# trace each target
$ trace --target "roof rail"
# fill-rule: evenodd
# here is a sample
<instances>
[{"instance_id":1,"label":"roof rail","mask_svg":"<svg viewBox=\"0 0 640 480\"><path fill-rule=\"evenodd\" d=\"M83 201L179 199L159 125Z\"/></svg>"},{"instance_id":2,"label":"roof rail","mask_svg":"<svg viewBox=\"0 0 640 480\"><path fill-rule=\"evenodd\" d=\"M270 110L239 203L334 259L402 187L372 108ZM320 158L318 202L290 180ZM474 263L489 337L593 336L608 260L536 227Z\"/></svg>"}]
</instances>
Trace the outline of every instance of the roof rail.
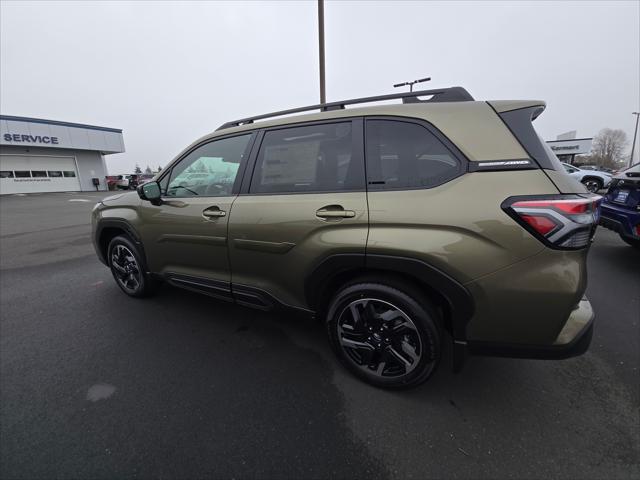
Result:
<instances>
[{"instance_id":1,"label":"roof rail","mask_svg":"<svg viewBox=\"0 0 640 480\"><path fill-rule=\"evenodd\" d=\"M228 122L219 127L217 130L253 123L254 121L291 114L315 110L326 111L344 109L346 105L350 105L397 99L402 99L404 103L425 103L473 101L475 99L462 87L449 87L449 88L426 90L359 98L334 102L319 104L279 111L241 119ZM431 98L422 101L419 96L431 96Z\"/></svg>"}]
</instances>

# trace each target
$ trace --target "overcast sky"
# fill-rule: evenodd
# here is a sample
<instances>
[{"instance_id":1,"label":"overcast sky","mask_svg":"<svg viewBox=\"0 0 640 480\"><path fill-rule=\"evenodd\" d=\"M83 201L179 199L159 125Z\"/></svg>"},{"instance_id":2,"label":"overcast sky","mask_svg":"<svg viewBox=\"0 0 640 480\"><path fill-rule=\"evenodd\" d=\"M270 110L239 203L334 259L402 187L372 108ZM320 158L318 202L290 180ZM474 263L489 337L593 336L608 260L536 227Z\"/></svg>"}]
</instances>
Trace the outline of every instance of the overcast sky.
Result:
<instances>
[{"instance_id":1,"label":"overcast sky","mask_svg":"<svg viewBox=\"0 0 640 480\"><path fill-rule=\"evenodd\" d=\"M107 2L35 3L2 1L0 15L0 113L9 115L28 116L122 128L127 152L106 157L110 174L131 171L134 165L163 166L188 144L230 119L318 102L317 2L179 2ZM632 143L634 119L630 112L640 110L640 2L445 2L325 2L327 100L391 93L393 83L429 76L433 77L427 88L462 85L477 99L544 99L548 104L546 111L535 123L545 140L575 129L580 137L592 136L605 127L624 129Z\"/></svg>"}]
</instances>

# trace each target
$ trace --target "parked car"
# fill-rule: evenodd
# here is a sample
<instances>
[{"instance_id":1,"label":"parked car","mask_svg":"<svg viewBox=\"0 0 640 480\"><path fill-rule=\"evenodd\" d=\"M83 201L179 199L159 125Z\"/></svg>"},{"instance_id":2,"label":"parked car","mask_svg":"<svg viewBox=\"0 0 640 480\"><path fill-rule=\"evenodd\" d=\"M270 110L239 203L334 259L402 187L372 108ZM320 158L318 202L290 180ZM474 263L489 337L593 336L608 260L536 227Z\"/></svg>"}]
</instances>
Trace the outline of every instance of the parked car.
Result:
<instances>
[{"instance_id":1,"label":"parked car","mask_svg":"<svg viewBox=\"0 0 640 480\"><path fill-rule=\"evenodd\" d=\"M618 233L623 241L630 245L640 249L640 163L635 165L615 175L605 196L602 205L600 221L601 225Z\"/></svg>"},{"instance_id":2,"label":"parked car","mask_svg":"<svg viewBox=\"0 0 640 480\"><path fill-rule=\"evenodd\" d=\"M579 181L586 187L589 192L595 193L602 189L607 187L611 181L611 174L596 170L585 170L566 163L562 163L563 167L570 176L577 179Z\"/></svg>"},{"instance_id":3,"label":"parked car","mask_svg":"<svg viewBox=\"0 0 640 480\"><path fill-rule=\"evenodd\" d=\"M129 180L129 176L123 175L117 175L115 183L115 185L117 189L126 190L130 189Z\"/></svg>"},{"instance_id":4,"label":"parked car","mask_svg":"<svg viewBox=\"0 0 640 480\"><path fill-rule=\"evenodd\" d=\"M546 107L543 101L475 101L464 88L456 87L328 103L232 121L190 145L171 162L157 179L132 192L105 198L92 212L93 239L98 258L109 267L118 286L130 297L149 296L159 281L258 309L289 308L315 316L325 322L330 344L344 366L361 379L381 387L412 387L428 379L439 365L444 339L452 341L454 371L460 370L468 353L533 358L565 358L585 352L591 341L594 313L584 294L587 281L586 258L597 223L599 197L585 192L584 187L567 176L556 156L536 135L532 122ZM184 185L184 179L205 167L212 175L212 184ZM346 106L402 98L403 104L352 108ZM296 117L291 114L315 110L320 112Z\"/></svg>"},{"instance_id":5,"label":"parked car","mask_svg":"<svg viewBox=\"0 0 640 480\"><path fill-rule=\"evenodd\" d=\"M580 169L581 170L586 170L599 171L612 175L616 172L613 169L606 167L595 165L572 165L572 166Z\"/></svg>"}]
</instances>

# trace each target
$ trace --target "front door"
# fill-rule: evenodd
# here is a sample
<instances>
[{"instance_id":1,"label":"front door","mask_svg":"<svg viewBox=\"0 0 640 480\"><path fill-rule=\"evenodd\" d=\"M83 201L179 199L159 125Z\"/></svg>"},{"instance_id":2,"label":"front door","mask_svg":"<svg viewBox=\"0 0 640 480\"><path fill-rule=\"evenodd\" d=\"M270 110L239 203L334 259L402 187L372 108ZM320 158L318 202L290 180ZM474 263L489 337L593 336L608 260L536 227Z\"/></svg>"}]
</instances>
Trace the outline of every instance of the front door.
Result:
<instances>
[{"instance_id":1,"label":"front door","mask_svg":"<svg viewBox=\"0 0 640 480\"><path fill-rule=\"evenodd\" d=\"M230 298L230 273L227 249L227 235L228 219L240 180L238 176L248 154L253 133L217 139L201 145L190 151L161 178L162 202L158 207L146 201L141 204L141 234L150 270L163 275L171 282L180 286L205 292L215 296Z\"/></svg>"},{"instance_id":2,"label":"front door","mask_svg":"<svg viewBox=\"0 0 640 480\"><path fill-rule=\"evenodd\" d=\"M308 308L305 289L305 280L322 261L335 254L354 254L351 258L361 259L363 267L368 227L368 213L366 197L361 119L346 119L338 121L291 127L278 127L265 131L257 154L250 182L243 182L243 193L235 200L231 213L229 227L229 250L232 272L233 293L237 302L267 308L270 303L279 302L295 307Z\"/></svg>"}]
</instances>

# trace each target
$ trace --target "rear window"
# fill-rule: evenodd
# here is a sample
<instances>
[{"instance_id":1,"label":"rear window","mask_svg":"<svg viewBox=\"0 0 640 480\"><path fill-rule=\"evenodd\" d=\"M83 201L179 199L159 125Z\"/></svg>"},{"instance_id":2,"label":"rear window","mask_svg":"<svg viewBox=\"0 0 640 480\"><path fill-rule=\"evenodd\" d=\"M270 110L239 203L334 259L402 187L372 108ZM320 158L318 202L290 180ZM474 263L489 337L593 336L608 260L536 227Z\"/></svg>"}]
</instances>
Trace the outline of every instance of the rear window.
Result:
<instances>
[{"instance_id":1,"label":"rear window","mask_svg":"<svg viewBox=\"0 0 640 480\"><path fill-rule=\"evenodd\" d=\"M367 120L366 125L366 147L367 179L370 189L393 189L430 188L444 183L463 173L463 166L456 156L440 141L436 135L421 124L392 120Z\"/></svg>"},{"instance_id":2,"label":"rear window","mask_svg":"<svg viewBox=\"0 0 640 480\"><path fill-rule=\"evenodd\" d=\"M250 193L273 193L324 192L364 189L364 173L361 161L353 155L353 145L354 141L351 122L335 123L286 128L266 132L260 148L250 188Z\"/></svg>"},{"instance_id":3,"label":"rear window","mask_svg":"<svg viewBox=\"0 0 640 480\"><path fill-rule=\"evenodd\" d=\"M541 168L559 171L565 170L556 155L542 138L538 134L535 130L532 122L545 108L541 106L534 106L532 107L519 109L500 113L499 115L528 154Z\"/></svg>"}]
</instances>

